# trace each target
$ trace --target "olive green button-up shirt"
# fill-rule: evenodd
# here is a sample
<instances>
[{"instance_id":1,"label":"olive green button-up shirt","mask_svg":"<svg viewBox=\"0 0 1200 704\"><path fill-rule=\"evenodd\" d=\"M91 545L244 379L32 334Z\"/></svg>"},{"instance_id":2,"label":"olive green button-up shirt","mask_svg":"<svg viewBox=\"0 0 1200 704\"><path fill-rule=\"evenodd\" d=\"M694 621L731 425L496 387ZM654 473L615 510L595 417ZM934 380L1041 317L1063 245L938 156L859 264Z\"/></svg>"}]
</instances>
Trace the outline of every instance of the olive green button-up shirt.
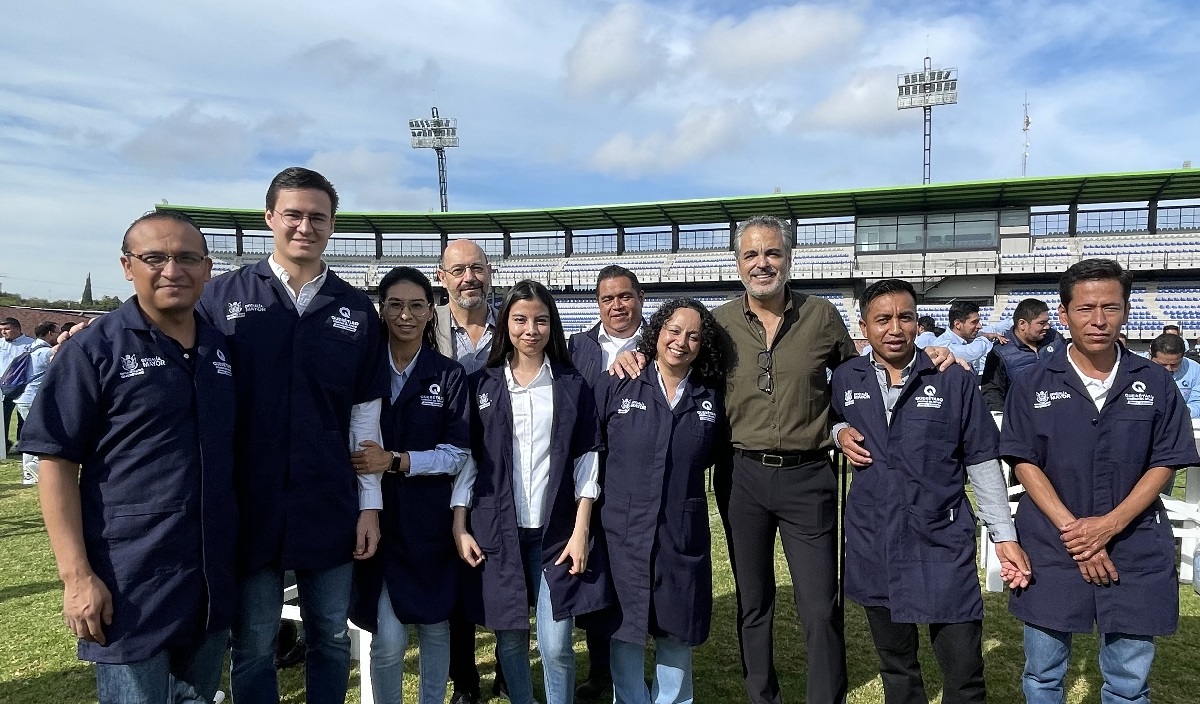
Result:
<instances>
[{"instance_id":1,"label":"olive green button-up shirt","mask_svg":"<svg viewBox=\"0 0 1200 704\"><path fill-rule=\"evenodd\" d=\"M856 355L856 350L841 316L833 305L826 299L792 291L774 340L768 343L764 327L747 305L745 294L714 309L714 316L727 335L724 339L728 373L725 401L734 447L746 450L791 453L831 448L830 419L829 372L843 361ZM761 353L771 350L769 362Z\"/></svg>"}]
</instances>

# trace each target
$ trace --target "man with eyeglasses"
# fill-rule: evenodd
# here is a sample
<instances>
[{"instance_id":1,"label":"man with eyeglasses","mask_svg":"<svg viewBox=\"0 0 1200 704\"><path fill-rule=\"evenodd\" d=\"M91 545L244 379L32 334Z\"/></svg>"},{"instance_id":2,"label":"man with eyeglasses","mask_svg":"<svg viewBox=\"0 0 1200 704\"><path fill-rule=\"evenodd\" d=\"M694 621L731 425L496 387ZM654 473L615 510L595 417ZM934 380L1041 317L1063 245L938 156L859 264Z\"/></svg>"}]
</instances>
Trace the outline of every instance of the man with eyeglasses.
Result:
<instances>
[{"instance_id":1,"label":"man with eyeglasses","mask_svg":"<svg viewBox=\"0 0 1200 704\"><path fill-rule=\"evenodd\" d=\"M204 237L187 215L163 210L139 217L124 235L121 264L136 293L113 313L101 317L58 351L33 402L20 444L23 452L39 455L39 491L43 516L64 588L63 617L78 642L78 658L96 663L97 699L103 704L131 704L213 700L217 692L236 604L235 564L236 514L233 447L236 367L222 333L203 320L194 307L212 271Z\"/></svg>"},{"instance_id":2,"label":"man with eyeglasses","mask_svg":"<svg viewBox=\"0 0 1200 704\"><path fill-rule=\"evenodd\" d=\"M267 190L265 220L274 237L271 256L218 278L206 290L199 307L228 337L237 367L237 432L235 440L239 510L239 608L232 632L231 689L236 702L279 702L274 661L286 570L295 572L305 636L306 701L315 704L343 703L346 695L350 663L350 642L347 627L353 560L371 557L379 540L378 512L382 505L379 475L356 475L349 454L367 439L382 445L378 414L390 387L379 318L370 299L334 274L321 259L334 228L338 196L332 185L320 173L294 166L278 173Z\"/></svg>"}]
</instances>

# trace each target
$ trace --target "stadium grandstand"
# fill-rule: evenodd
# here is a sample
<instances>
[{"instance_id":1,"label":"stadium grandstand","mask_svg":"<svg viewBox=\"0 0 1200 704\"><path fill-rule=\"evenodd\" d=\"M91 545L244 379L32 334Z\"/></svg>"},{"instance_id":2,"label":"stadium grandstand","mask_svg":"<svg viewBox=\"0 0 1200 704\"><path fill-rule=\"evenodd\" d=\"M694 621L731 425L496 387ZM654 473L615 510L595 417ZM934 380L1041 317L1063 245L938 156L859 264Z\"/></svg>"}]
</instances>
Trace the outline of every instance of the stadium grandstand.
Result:
<instances>
[{"instance_id":1,"label":"stadium grandstand","mask_svg":"<svg viewBox=\"0 0 1200 704\"><path fill-rule=\"evenodd\" d=\"M480 243L492 260L496 293L527 277L555 290L568 334L595 323L594 282L600 268L616 262L636 272L647 292L646 316L668 299L688 294L713 307L742 290L731 250L738 221L766 212L791 221L797 234L792 260L793 288L831 300L857 337L856 298L874 279L897 277L911 281L920 294L920 310L945 326L948 302L967 299L979 303L984 325L1008 319L1019 300L1033 295L1056 307L1058 273L1082 258L1107 256L1134 271L1136 281L1127 333L1134 340L1150 340L1168 323L1179 324L1188 340L1200 336L1200 169L1035 178L598 206L454 213L340 212L325 258L331 268L351 284L370 291L394 265L414 266L434 278L439 253L451 239L468 238ZM184 211L200 224L212 248L215 275L256 260L272 249L262 210L163 205L156 208Z\"/></svg>"}]
</instances>

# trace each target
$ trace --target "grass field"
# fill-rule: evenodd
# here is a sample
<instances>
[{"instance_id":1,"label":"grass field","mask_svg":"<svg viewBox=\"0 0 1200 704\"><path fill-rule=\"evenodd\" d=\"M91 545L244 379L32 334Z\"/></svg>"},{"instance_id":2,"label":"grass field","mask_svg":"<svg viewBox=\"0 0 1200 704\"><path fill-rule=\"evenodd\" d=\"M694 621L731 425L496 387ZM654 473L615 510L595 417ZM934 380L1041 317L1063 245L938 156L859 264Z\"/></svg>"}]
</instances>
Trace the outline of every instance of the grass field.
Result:
<instances>
[{"instance_id":1,"label":"grass field","mask_svg":"<svg viewBox=\"0 0 1200 704\"><path fill-rule=\"evenodd\" d=\"M36 490L20 485L19 465L11 459L0 464L0 701L4 704L71 704L95 701L94 679L89 666L75 659L75 642L61 622L61 588L40 517ZM712 510L715 606L711 639L695 653L696 695L700 702L744 702L736 636L734 632L734 592L718 518ZM1188 585L1181 586L1181 625L1177 635L1160 639L1152 679L1153 701L1169 704L1194 703L1200 690L1200 599ZM990 702L1021 702L1019 677L1023 661L1020 624L1007 614L1004 594L986 594L985 659ZM781 580L776 621L776 659L786 701L803 702L806 666L802 636L792 605L786 567L780 551L777 571ZM861 608L849 603L845 619L852 704L883 701L875 656ZM1101 681L1096 662L1096 637L1077 637L1069 682L1069 703L1098 702ZM281 688L286 702L304 702L302 668L297 667L281 674ZM941 680L930 650L923 646L922 660L932 701L939 701ZM480 636L479 658L486 691L490 685L494 654L491 636ZM406 701L416 701L416 652L410 651L406 673ZM577 633L581 677L587 672L581 634ZM358 702L357 668L352 674L349 702Z\"/></svg>"}]
</instances>

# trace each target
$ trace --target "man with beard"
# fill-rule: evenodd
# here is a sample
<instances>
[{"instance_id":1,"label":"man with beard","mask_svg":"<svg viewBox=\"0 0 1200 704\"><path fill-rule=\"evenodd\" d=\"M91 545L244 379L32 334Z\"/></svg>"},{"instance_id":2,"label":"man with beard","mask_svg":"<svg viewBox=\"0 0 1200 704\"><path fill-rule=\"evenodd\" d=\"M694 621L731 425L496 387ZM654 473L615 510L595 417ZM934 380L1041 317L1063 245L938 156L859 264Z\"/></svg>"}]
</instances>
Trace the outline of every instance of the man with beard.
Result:
<instances>
[{"instance_id":1,"label":"man with beard","mask_svg":"<svg viewBox=\"0 0 1200 704\"><path fill-rule=\"evenodd\" d=\"M435 307L438 350L448 358L458 361L469 375L483 367L489 355L495 326L495 313L490 303L492 269L482 248L469 239L451 241L443 252L436 277L448 294L448 303ZM480 678L475 658L475 624L465 618L459 608L450 617L451 645L449 674L453 685L451 704L477 704L481 699ZM508 693L498 662L492 694Z\"/></svg>"},{"instance_id":2,"label":"man with beard","mask_svg":"<svg viewBox=\"0 0 1200 704\"><path fill-rule=\"evenodd\" d=\"M1020 302L1014 312L1010 343L993 346L988 354L982 377L981 387L990 412L1003 412L1006 396L1012 382L1038 361L1051 355L1065 344L1061 334L1052 328L1049 318L1049 309L1047 303L1035 298L1027 298Z\"/></svg>"}]
</instances>

